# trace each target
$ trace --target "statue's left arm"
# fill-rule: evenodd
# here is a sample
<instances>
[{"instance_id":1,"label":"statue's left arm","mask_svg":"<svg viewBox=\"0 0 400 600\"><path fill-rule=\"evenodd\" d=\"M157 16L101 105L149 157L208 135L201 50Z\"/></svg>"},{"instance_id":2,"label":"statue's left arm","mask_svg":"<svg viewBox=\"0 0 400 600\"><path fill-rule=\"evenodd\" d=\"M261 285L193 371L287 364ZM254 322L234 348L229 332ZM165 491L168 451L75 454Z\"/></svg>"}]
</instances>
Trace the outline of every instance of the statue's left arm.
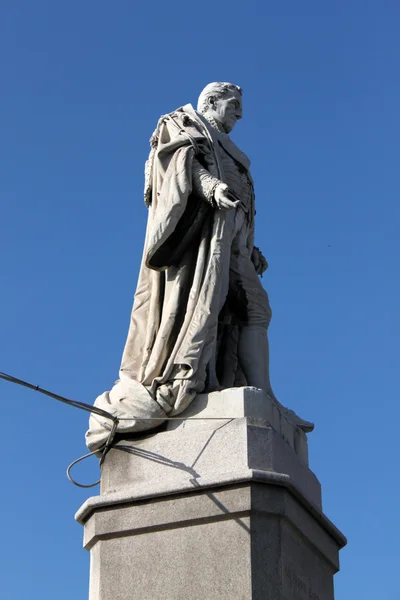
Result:
<instances>
[{"instance_id":1,"label":"statue's left arm","mask_svg":"<svg viewBox=\"0 0 400 600\"><path fill-rule=\"evenodd\" d=\"M253 246L252 255L251 259L255 267L255 269L258 275L262 276L262 274L266 271L268 267L268 263L261 251L257 246Z\"/></svg>"}]
</instances>

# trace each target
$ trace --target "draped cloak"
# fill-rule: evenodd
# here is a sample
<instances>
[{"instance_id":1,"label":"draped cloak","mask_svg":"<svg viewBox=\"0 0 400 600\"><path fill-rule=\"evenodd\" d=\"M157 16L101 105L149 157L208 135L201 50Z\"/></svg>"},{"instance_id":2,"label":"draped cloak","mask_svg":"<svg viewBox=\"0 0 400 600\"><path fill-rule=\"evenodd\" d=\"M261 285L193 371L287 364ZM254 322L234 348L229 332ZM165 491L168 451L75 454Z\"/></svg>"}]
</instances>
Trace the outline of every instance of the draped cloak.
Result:
<instances>
[{"instance_id":1,"label":"draped cloak","mask_svg":"<svg viewBox=\"0 0 400 600\"><path fill-rule=\"evenodd\" d=\"M225 181L218 156L220 143L248 172L249 160L226 135L217 134L190 104L161 118L152 139L153 147L147 166L149 214L143 254L128 334L118 380L110 392L106 392L96 399L95 405L119 417L118 432L125 433L149 429L163 422L166 417L183 412L198 393L247 384L237 360L238 329L226 303L229 283L229 270L235 210L218 210L193 193L192 166L194 156L215 178ZM106 419L92 413L86 439L90 450L96 450L103 447L112 424ZM249 216L251 223L248 245L251 254L253 240L254 196Z\"/></svg>"}]
</instances>

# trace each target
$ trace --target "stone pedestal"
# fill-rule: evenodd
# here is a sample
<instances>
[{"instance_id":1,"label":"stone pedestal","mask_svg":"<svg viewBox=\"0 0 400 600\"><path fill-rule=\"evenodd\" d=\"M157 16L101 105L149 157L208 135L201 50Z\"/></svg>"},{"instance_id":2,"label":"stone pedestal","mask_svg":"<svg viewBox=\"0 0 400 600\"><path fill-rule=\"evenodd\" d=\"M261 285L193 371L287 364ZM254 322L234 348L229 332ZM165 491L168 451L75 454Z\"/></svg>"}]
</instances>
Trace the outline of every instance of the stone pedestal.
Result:
<instances>
[{"instance_id":1,"label":"stone pedestal","mask_svg":"<svg viewBox=\"0 0 400 600\"><path fill-rule=\"evenodd\" d=\"M308 467L306 436L285 411L278 410L264 393L253 388L238 388L198 397L183 416L192 420L169 421L164 431L120 441L108 454L103 467L100 496L89 499L78 512L77 518L85 527L84 544L91 554L90 600L329 600L333 600L333 576L339 568L338 551L345 543L345 538L322 513L320 484Z\"/></svg>"}]
</instances>

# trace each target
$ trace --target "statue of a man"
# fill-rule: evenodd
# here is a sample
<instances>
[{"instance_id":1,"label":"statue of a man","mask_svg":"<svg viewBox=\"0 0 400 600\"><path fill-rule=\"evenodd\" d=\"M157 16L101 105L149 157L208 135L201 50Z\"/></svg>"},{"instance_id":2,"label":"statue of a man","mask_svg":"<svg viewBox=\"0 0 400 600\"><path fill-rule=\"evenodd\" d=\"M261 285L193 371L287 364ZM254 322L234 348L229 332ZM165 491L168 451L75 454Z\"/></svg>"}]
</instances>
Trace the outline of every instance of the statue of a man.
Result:
<instances>
[{"instance_id":1,"label":"statue of a man","mask_svg":"<svg viewBox=\"0 0 400 600\"><path fill-rule=\"evenodd\" d=\"M119 431L125 432L149 429L162 422L165 417L180 414L190 403L196 394L245 385L261 388L274 399L269 379L267 331L271 316L269 301L259 277L267 267L266 261L254 244L255 199L249 159L232 141L229 134L242 116L242 89L234 84L217 82L208 85L200 94L197 111L189 104L161 118L151 139L151 151L146 166L145 199L149 212L144 251L127 340L123 355L119 380L111 391L103 394L96 400L96 405L125 419L120 422ZM105 441L111 424L92 414L87 440L90 449L98 449Z\"/></svg>"}]
</instances>

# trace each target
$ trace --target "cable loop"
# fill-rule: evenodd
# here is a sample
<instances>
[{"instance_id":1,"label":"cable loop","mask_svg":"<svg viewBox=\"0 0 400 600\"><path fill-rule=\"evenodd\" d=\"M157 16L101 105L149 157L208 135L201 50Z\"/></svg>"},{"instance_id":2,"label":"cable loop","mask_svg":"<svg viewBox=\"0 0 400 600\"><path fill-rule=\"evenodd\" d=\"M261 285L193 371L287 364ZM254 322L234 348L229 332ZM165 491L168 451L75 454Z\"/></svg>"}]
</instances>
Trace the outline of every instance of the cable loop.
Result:
<instances>
[{"instance_id":1,"label":"cable loop","mask_svg":"<svg viewBox=\"0 0 400 600\"><path fill-rule=\"evenodd\" d=\"M71 463L68 467L66 471L66 474L70 482L74 484L76 486L82 488L91 488L96 486L100 484L100 479L97 481L91 484L82 484L73 479L71 475L71 471L74 466L78 463L93 455L97 453L97 451L93 451L89 453L82 456Z\"/></svg>"}]
</instances>

